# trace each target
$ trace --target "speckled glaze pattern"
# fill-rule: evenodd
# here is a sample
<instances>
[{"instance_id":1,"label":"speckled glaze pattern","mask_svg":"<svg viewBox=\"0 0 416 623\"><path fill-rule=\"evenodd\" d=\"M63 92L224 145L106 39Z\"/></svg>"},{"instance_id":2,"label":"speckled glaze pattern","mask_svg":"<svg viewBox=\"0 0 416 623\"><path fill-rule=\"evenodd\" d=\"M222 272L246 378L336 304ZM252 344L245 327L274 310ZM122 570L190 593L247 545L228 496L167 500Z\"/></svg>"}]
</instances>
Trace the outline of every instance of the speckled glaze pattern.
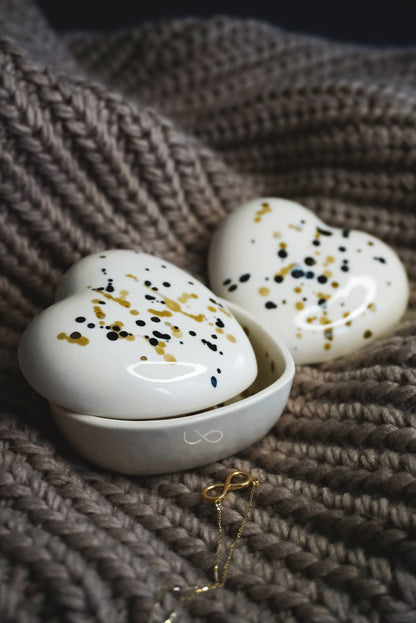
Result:
<instances>
[{"instance_id":1,"label":"speckled glaze pattern","mask_svg":"<svg viewBox=\"0 0 416 623\"><path fill-rule=\"evenodd\" d=\"M282 338L292 353L296 362L308 364L328 360L355 350L389 331L398 321L405 311L409 294L406 273L396 253L379 239L359 231L328 227L309 210L294 202L275 198L264 198L248 202L228 217L216 232L210 248L209 266L211 286L217 294L244 307L253 313L271 333Z\"/></svg>"},{"instance_id":2,"label":"speckled glaze pattern","mask_svg":"<svg viewBox=\"0 0 416 623\"><path fill-rule=\"evenodd\" d=\"M86 257L71 268L62 279L57 294L58 302L41 313L29 326L22 339L19 356L23 373L35 389L53 403L76 412L122 419L160 418L186 414L215 406L239 394L253 382L257 373L256 357L246 334L226 307L201 283L170 263L149 255L123 250L111 250Z\"/></svg>"}]
</instances>

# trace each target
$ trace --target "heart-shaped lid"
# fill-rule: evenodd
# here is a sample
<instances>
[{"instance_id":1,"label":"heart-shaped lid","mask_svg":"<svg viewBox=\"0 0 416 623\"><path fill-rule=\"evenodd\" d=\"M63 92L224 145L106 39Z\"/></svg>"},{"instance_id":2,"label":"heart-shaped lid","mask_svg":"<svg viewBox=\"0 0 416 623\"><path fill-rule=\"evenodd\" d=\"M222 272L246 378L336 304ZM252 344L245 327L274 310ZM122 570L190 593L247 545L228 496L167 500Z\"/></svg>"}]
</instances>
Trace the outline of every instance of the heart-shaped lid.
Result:
<instances>
[{"instance_id":1,"label":"heart-shaped lid","mask_svg":"<svg viewBox=\"0 0 416 623\"><path fill-rule=\"evenodd\" d=\"M58 302L42 312L31 323L22 337L19 354L21 368L29 383L51 402L71 411L120 419L139 419L162 418L186 414L210 408L236 396L253 382L257 373L257 364L254 352L244 331L226 307L200 282L172 264L152 256L125 250L111 250L89 256L76 263L63 277L57 292Z\"/></svg>"},{"instance_id":2,"label":"heart-shaped lid","mask_svg":"<svg viewBox=\"0 0 416 623\"><path fill-rule=\"evenodd\" d=\"M268 331L285 342L297 363L316 363L342 355L361 347L392 329L406 310L409 291L405 270L395 252L380 240L364 232L328 227L309 210L294 202L275 198L264 198L248 202L226 218L214 236L210 249L209 262L210 284L216 294L242 306L253 314Z\"/></svg>"}]
</instances>

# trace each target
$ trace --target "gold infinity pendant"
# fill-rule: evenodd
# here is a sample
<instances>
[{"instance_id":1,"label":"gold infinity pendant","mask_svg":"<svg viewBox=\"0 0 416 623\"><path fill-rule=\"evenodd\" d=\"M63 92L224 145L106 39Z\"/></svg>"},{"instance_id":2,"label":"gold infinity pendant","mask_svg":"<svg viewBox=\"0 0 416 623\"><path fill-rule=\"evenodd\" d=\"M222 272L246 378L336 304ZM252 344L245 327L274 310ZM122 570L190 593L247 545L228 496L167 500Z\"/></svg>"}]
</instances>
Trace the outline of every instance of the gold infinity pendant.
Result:
<instances>
[{"instance_id":1,"label":"gold infinity pendant","mask_svg":"<svg viewBox=\"0 0 416 623\"><path fill-rule=\"evenodd\" d=\"M242 489L254 484L259 484L250 473L238 470L236 470L229 474L225 482L226 483L217 483L206 486L201 492L204 499L217 504L223 500L227 496L230 491ZM223 489L219 496L212 493L214 490L221 488ZM236 478L240 480L235 481ZM241 480L242 476L243 480Z\"/></svg>"}]
</instances>

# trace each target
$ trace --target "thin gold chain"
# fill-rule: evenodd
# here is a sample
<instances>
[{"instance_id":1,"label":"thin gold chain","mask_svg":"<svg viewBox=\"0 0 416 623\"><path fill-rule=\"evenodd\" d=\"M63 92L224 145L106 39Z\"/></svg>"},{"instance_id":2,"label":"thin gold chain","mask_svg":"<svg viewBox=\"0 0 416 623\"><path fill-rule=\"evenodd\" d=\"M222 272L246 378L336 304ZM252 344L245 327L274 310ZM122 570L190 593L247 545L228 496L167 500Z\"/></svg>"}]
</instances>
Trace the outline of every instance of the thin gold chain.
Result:
<instances>
[{"instance_id":1,"label":"thin gold chain","mask_svg":"<svg viewBox=\"0 0 416 623\"><path fill-rule=\"evenodd\" d=\"M214 579L214 583L202 586L190 586L186 587L172 586L165 586L160 589L152 608L148 621L148 623L153 623L156 609L160 606L162 598L167 592L178 593L177 606L162 623L173 623L177 618L180 609L185 602L193 599L199 595L209 591L224 587L228 575L229 567L234 550L241 537L252 507L255 490L259 483L249 473L236 470L229 475L224 483L218 483L205 487L202 493L204 499L214 502L217 510L218 536L217 546L214 561L214 567L213 571ZM222 510L221 504L230 491L248 487L252 487L246 510L236 535L228 550L222 569L222 573L220 573L220 557L223 537ZM221 486L222 488L222 494L215 496L210 493ZM240 480L242 475L245 480Z\"/></svg>"}]
</instances>

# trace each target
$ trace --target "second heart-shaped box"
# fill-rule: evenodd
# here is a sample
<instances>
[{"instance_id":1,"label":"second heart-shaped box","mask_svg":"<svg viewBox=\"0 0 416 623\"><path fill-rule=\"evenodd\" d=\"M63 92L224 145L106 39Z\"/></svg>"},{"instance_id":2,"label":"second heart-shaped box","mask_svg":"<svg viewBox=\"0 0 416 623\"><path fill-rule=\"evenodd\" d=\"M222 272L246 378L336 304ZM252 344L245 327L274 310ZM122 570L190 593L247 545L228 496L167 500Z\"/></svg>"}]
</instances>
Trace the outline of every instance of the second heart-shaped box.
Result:
<instances>
[{"instance_id":1,"label":"second heart-shaped box","mask_svg":"<svg viewBox=\"0 0 416 623\"><path fill-rule=\"evenodd\" d=\"M404 268L394 250L372 235L360 231L329 227L309 210L295 202L274 198L260 198L243 205L225 219L214 236L210 249L209 262L210 284L217 295L242 306L253 314L270 334L285 342L297 363L304 364L318 363L344 355L364 346L392 329L405 312L409 294L408 282Z\"/></svg>"}]
</instances>

